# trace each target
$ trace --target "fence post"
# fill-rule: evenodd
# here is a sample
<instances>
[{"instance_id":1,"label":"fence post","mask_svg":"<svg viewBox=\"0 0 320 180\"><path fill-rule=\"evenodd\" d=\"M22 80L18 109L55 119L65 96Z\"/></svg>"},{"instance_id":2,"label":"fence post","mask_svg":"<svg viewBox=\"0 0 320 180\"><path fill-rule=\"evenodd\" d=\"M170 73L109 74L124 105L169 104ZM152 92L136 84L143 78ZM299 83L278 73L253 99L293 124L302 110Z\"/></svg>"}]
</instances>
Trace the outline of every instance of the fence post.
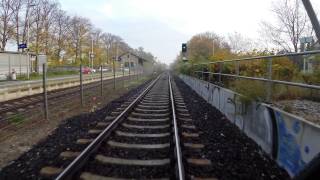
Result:
<instances>
[{"instance_id":1,"label":"fence post","mask_svg":"<svg viewBox=\"0 0 320 180\"><path fill-rule=\"evenodd\" d=\"M221 62L219 62L219 81L220 85L222 83L221 72L222 74L223 63Z\"/></svg>"},{"instance_id":2,"label":"fence post","mask_svg":"<svg viewBox=\"0 0 320 180\"><path fill-rule=\"evenodd\" d=\"M212 82L211 81L211 66L209 62L207 66L209 67L207 67L208 71L208 83Z\"/></svg>"},{"instance_id":3,"label":"fence post","mask_svg":"<svg viewBox=\"0 0 320 180\"><path fill-rule=\"evenodd\" d=\"M48 117L48 103L47 94L46 83L47 85L46 80L47 82L46 73L47 75L46 68L46 63L43 63L43 97L45 117L46 120L50 119Z\"/></svg>"},{"instance_id":4,"label":"fence post","mask_svg":"<svg viewBox=\"0 0 320 180\"><path fill-rule=\"evenodd\" d=\"M271 81L272 79L272 58L268 58L267 60L268 60L267 66L268 70L267 69L268 74L266 75L268 75L267 79L269 80L267 83L267 96L266 98L267 102L271 103L272 101L272 85L273 85Z\"/></svg>"},{"instance_id":5,"label":"fence post","mask_svg":"<svg viewBox=\"0 0 320 180\"><path fill-rule=\"evenodd\" d=\"M130 62L131 59L129 57L129 86L131 83L131 60Z\"/></svg>"},{"instance_id":6,"label":"fence post","mask_svg":"<svg viewBox=\"0 0 320 180\"><path fill-rule=\"evenodd\" d=\"M136 67L136 77L138 81L138 72L139 74L138 69L138 64Z\"/></svg>"},{"instance_id":7,"label":"fence post","mask_svg":"<svg viewBox=\"0 0 320 180\"><path fill-rule=\"evenodd\" d=\"M21 64L21 51L19 54L19 75L21 78L21 71L22 73L21 67L22 69Z\"/></svg>"},{"instance_id":8,"label":"fence post","mask_svg":"<svg viewBox=\"0 0 320 180\"><path fill-rule=\"evenodd\" d=\"M204 79L204 65L200 65L202 66L201 70L202 68L202 77L201 77L203 81Z\"/></svg>"},{"instance_id":9,"label":"fence post","mask_svg":"<svg viewBox=\"0 0 320 180\"><path fill-rule=\"evenodd\" d=\"M103 72L102 68L103 68L101 64L100 66L100 88L101 96L103 96Z\"/></svg>"},{"instance_id":10,"label":"fence post","mask_svg":"<svg viewBox=\"0 0 320 180\"><path fill-rule=\"evenodd\" d=\"M236 61L236 75L238 75L239 77L240 73L240 61Z\"/></svg>"},{"instance_id":11,"label":"fence post","mask_svg":"<svg viewBox=\"0 0 320 180\"><path fill-rule=\"evenodd\" d=\"M116 87L115 76L115 70L116 72L115 65L115 60L113 60L113 87L114 91Z\"/></svg>"},{"instance_id":12,"label":"fence post","mask_svg":"<svg viewBox=\"0 0 320 180\"><path fill-rule=\"evenodd\" d=\"M191 75L190 73L191 77L194 77L194 69L193 65L194 67L193 62L191 62Z\"/></svg>"},{"instance_id":13,"label":"fence post","mask_svg":"<svg viewBox=\"0 0 320 180\"><path fill-rule=\"evenodd\" d=\"M82 67L82 63L80 66L80 94L81 98L80 96L81 100L81 106L85 105L84 104L83 93L83 78Z\"/></svg>"},{"instance_id":14,"label":"fence post","mask_svg":"<svg viewBox=\"0 0 320 180\"><path fill-rule=\"evenodd\" d=\"M125 75L124 66L123 64L122 71L122 76L123 88L125 85Z\"/></svg>"},{"instance_id":15,"label":"fence post","mask_svg":"<svg viewBox=\"0 0 320 180\"><path fill-rule=\"evenodd\" d=\"M11 69L11 58L9 54L8 57L8 63L9 61L8 65L9 63L8 69L9 67L8 72L8 76L11 81L12 79L11 80L12 76L11 72L12 74Z\"/></svg>"}]
</instances>

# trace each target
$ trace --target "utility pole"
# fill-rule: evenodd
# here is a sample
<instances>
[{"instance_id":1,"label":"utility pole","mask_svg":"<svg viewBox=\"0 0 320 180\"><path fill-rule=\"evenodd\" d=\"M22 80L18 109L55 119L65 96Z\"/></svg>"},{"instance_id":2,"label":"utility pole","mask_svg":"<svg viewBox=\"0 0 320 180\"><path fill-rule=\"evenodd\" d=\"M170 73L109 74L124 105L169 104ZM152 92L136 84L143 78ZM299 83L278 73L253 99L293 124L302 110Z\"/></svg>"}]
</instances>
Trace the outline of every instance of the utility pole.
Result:
<instances>
[{"instance_id":1,"label":"utility pole","mask_svg":"<svg viewBox=\"0 0 320 180\"><path fill-rule=\"evenodd\" d=\"M29 15L28 13L27 15L27 78L29 81L30 77L30 57L29 53L30 49L29 43L30 39L29 40L30 32L30 20ZM28 8L36 6L35 4L28 4L28 6L27 4ZM29 8L28 12L29 14L30 9Z\"/></svg>"},{"instance_id":2,"label":"utility pole","mask_svg":"<svg viewBox=\"0 0 320 180\"><path fill-rule=\"evenodd\" d=\"M131 60L130 51L128 55L129 65L129 81L131 84Z\"/></svg>"},{"instance_id":3,"label":"utility pole","mask_svg":"<svg viewBox=\"0 0 320 180\"><path fill-rule=\"evenodd\" d=\"M117 41L116 48L116 56L117 57L113 58L113 89L117 88L116 87L115 76L116 75L115 72L116 74L115 70L116 72L115 65L115 59L119 60L118 59L118 47L119 43Z\"/></svg>"},{"instance_id":4,"label":"utility pole","mask_svg":"<svg viewBox=\"0 0 320 180\"><path fill-rule=\"evenodd\" d=\"M317 17L310 1L311 0L302 0L303 3L309 17L311 22L316 35L319 43L320 40L320 25Z\"/></svg>"},{"instance_id":5,"label":"utility pole","mask_svg":"<svg viewBox=\"0 0 320 180\"><path fill-rule=\"evenodd\" d=\"M91 67L93 70L93 60L94 56L93 51L93 38L92 36L91 47L90 59L91 61Z\"/></svg>"},{"instance_id":6,"label":"utility pole","mask_svg":"<svg viewBox=\"0 0 320 180\"><path fill-rule=\"evenodd\" d=\"M212 52L212 56L214 56L215 51L214 42L214 38L212 41L213 45Z\"/></svg>"}]
</instances>

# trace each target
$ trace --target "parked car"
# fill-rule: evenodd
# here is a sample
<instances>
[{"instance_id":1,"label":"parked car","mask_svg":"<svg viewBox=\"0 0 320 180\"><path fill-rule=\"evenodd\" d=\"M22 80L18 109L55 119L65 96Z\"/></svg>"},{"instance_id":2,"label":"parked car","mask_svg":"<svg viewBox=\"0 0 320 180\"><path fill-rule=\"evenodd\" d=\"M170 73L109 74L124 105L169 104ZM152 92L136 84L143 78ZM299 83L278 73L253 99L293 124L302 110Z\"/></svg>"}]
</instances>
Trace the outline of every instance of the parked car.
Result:
<instances>
[{"instance_id":1,"label":"parked car","mask_svg":"<svg viewBox=\"0 0 320 180\"><path fill-rule=\"evenodd\" d=\"M110 70L107 68L102 68L102 72L106 72ZM101 71L101 67L97 70L100 71Z\"/></svg>"},{"instance_id":2,"label":"parked car","mask_svg":"<svg viewBox=\"0 0 320 180\"><path fill-rule=\"evenodd\" d=\"M90 74L91 72L91 68L85 67L82 68L82 73L85 74Z\"/></svg>"},{"instance_id":3,"label":"parked car","mask_svg":"<svg viewBox=\"0 0 320 180\"><path fill-rule=\"evenodd\" d=\"M90 69L92 73L98 72L97 71L97 70L92 68Z\"/></svg>"}]
</instances>

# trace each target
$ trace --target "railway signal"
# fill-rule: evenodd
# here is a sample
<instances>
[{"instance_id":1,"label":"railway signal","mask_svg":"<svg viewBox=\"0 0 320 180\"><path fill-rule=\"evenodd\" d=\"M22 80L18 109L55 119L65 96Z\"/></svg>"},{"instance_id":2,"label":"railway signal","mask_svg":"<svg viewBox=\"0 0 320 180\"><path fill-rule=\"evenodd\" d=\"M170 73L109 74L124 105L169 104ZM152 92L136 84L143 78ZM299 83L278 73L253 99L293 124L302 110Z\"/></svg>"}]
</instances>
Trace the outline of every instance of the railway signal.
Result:
<instances>
[{"instance_id":1,"label":"railway signal","mask_svg":"<svg viewBox=\"0 0 320 180\"><path fill-rule=\"evenodd\" d=\"M183 61L187 61L187 43L182 43L182 59Z\"/></svg>"},{"instance_id":2,"label":"railway signal","mask_svg":"<svg viewBox=\"0 0 320 180\"><path fill-rule=\"evenodd\" d=\"M187 45L188 44L184 43L182 45L182 53L186 53L187 51Z\"/></svg>"}]
</instances>

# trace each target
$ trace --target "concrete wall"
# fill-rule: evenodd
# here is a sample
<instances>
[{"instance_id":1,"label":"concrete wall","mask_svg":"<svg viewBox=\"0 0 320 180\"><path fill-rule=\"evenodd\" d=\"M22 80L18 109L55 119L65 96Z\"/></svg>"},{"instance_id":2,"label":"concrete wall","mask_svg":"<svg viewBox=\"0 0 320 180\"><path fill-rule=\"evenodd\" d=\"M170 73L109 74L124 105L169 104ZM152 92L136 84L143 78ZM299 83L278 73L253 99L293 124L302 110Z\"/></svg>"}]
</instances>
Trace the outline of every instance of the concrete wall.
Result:
<instances>
[{"instance_id":1,"label":"concrete wall","mask_svg":"<svg viewBox=\"0 0 320 180\"><path fill-rule=\"evenodd\" d=\"M43 91L43 85L41 80L38 80L34 81L26 81L24 82L7 85L3 88L0 88L0 102L2 102L19 98L36 94L42 93ZM80 82L79 81L79 77L75 76L71 76L73 77L66 77L50 79L47 80L47 90L49 91L66 88L72 87L79 86ZM100 77L101 78L99 74L95 74L93 75L84 75L83 80L83 84L86 84L100 81ZM103 80L111 79L114 77L111 75L104 75ZM122 75L116 75L116 78L122 77Z\"/></svg>"},{"instance_id":2,"label":"concrete wall","mask_svg":"<svg viewBox=\"0 0 320 180\"><path fill-rule=\"evenodd\" d=\"M8 75L14 68L17 73L21 73L20 72L24 74L27 73L27 56L26 54L10 53L0 53L0 74L3 74Z\"/></svg>"},{"instance_id":3,"label":"concrete wall","mask_svg":"<svg viewBox=\"0 0 320 180\"><path fill-rule=\"evenodd\" d=\"M311 123L302 118L283 111L270 105L253 102L247 105L242 104L237 97L241 95L229 90L201 80L188 76L180 75L180 78L210 104L220 110L230 121L236 125L251 138L271 157L293 177L299 173L320 151L320 126Z\"/></svg>"}]
</instances>

